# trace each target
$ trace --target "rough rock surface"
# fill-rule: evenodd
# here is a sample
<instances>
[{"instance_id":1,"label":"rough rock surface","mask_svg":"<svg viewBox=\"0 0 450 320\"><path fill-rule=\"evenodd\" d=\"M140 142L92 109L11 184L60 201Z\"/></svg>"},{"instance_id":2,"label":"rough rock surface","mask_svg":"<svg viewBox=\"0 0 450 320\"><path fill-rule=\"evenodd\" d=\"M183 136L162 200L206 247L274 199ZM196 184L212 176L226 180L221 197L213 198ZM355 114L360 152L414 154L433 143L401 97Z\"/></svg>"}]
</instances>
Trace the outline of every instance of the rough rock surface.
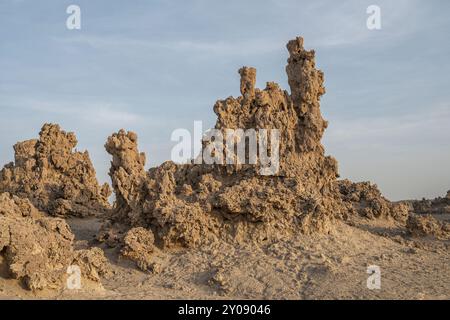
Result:
<instances>
[{"instance_id":1,"label":"rough rock surface","mask_svg":"<svg viewBox=\"0 0 450 320\"><path fill-rule=\"evenodd\" d=\"M354 183L348 180L342 180L337 182L338 191L344 203L348 206L348 210L345 210L345 217L351 216L355 214L371 219L376 218L392 218L401 222L407 222L409 208L406 203L393 203L384 198L376 185L366 182Z\"/></svg>"},{"instance_id":2,"label":"rough rock surface","mask_svg":"<svg viewBox=\"0 0 450 320\"><path fill-rule=\"evenodd\" d=\"M74 257L71 265L76 265L80 267L81 273L88 279L99 283L102 277L108 278L111 274L111 272L108 260L107 260L102 249L95 247L88 249L78 250L74 252Z\"/></svg>"},{"instance_id":3,"label":"rough rock surface","mask_svg":"<svg viewBox=\"0 0 450 320\"><path fill-rule=\"evenodd\" d=\"M149 270L154 262L152 258L152 254L155 250L154 243L154 236L151 231L141 227L137 227L139 228L134 228L128 231L123 240L124 247L121 250L121 255L126 258L135 262L138 267L142 270L145 271Z\"/></svg>"},{"instance_id":4,"label":"rough rock surface","mask_svg":"<svg viewBox=\"0 0 450 320\"><path fill-rule=\"evenodd\" d=\"M259 242L299 232L329 231L330 221L339 209L341 200L332 194L337 175L337 160L325 156L320 140L327 125L320 112L320 96L324 94L323 73L315 68L314 51L305 51L301 37L287 44L290 55L286 69L292 94L280 89L276 83L268 83L264 90L255 88L256 72L254 68L243 67L239 71L241 78L240 86L242 96L218 101L213 108L218 117L215 128L224 131L228 129L278 129L280 133L280 169L275 176L263 176L259 174L260 165L243 164L215 165L197 164L177 165L170 161L148 171L144 171L145 155L139 152L135 133L122 130L108 138L105 148L113 157L110 172L116 200L111 220L133 227L144 227L153 231L158 241L167 246L179 244L186 246L196 246L203 242L220 238L231 241L254 241ZM208 148L208 143L203 141L203 152Z\"/></svg>"},{"instance_id":5,"label":"rough rock surface","mask_svg":"<svg viewBox=\"0 0 450 320\"><path fill-rule=\"evenodd\" d=\"M411 201L410 202L412 205L412 212L419 214L450 214L450 189L444 197L440 197L430 200L426 199Z\"/></svg>"},{"instance_id":6,"label":"rough rock surface","mask_svg":"<svg viewBox=\"0 0 450 320\"><path fill-rule=\"evenodd\" d=\"M418 237L434 236L439 239L446 240L450 240L450 223L444 221L440 221L430 215L426 215L422 216L418 215L410 215L407 221L406 225L407 229L411 235Z\"/></svg>"},{"instance_id":7,"label":"rough rock surface","mask_svg":"<svg viewBox=\"0 0 450 320\"><path fill-rule=\"evenodd\" d=\"M329 232L333 218L358 214L368 218L391 217L405 223L408 212L406 205L393 204L384 198L375 186L365 183L354 184L348 181L337 182L338 172L336 159L325 155L321 140L327 125L320 112L320 97L325 93L323 73L315 67L315 52L304 50L302 37L288 42L289 59L286 69L291 93L281 89L276 83L269 82L264 90L256 89L256 69L249 67L239 69L241 96L217 101L213 109L218 118L215 127L225 134L227 129L278 129L280 133L280 167L277 175L267 176L260 175L261 164L252 165L247 162L221 165L194 164L178 165L170 161L148 171L144 171L145 155L138 151L137 134L122 130L108 138L105 148L113 157L110 173L116 198L114 210L109 225L117 224L151 229L164 246L179 244L192 247L213 240L264 242L271 239L282 238L295 233ZM203 153L210 150L211 142L203 141ZM104 228L112 240L115 229Z\"/></svg>"},{"instance_id":8,"label":"rough rock surface","mask_svg":"<svg viewBox=\"0 0 450 320\"><path fill-rule=\"evenodd\" d=\"M64 216L68 215L83 216L101 213L109 208L108 199L111 193L108 184L100 187L97 181L94 169L87 152L73 151L77 144L75 135L61 130L58 125L50 124L45 124L39 135L39 139L30 140L18 143L14 146L15 154L15 161L5 166L0 172L0 192L8 192L23 198L28 198L35 207L54 216Z\"/></svg>"},{"instance_id":9,"label":"rough rock surface","mask_svg":"<svg viewBox=\"0 0 450 320\"><path fill-rule=\"evenodd\" d=\"M98 282L99 278L91 275L105 274L108 266L102 251L98 249L75 251L73 247L74 236L66 222L62 219L47 216L35 208L28 199L24 199L7 193L0 193L0 254L2 260L6 265L10 277L21 281L25 288L32 290L51 289L61 288L69 265L84 262L80 267L84 276ZM83 257L93 257L87 259Z\"/></svg>"}]
</instances>

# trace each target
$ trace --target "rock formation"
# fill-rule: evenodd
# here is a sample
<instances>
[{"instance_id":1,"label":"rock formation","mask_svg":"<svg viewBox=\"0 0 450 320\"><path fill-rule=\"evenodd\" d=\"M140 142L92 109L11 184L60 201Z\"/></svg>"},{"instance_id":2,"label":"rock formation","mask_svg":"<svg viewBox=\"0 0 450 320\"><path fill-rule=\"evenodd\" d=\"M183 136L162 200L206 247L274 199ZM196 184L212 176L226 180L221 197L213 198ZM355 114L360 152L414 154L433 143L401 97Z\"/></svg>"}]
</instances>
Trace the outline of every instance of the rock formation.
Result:
<instances>
[{"instance_id":1,"label":"rock formation","mask_svg":"<svg viewBox=\"0 0 450 320\"><path fill-rule=\"evenodd\" d=\"M108 199L110 195L110 190L107 184L101 187L98 184L93 167L87 152L81 152L73 151L77 144L76 135L60 130L59 125L45 124L39 134L39 138L18 143L14 146L15 154L15 161L5 166L0 172L0 192L8 192L23 198L28 198L35 207L54 216L64 216L68 215L83 216L101 213L109 208Z\"/></svg>"},{"instance_id":2,"label":"rock formation","mask_svg":"<svg viewBox=\"0 0 450 320\"><path fill-rule=\"evenodd\" d=\"M76 265L80 267L81 272L84 277L99 282L99 275L106 276L109 271L107 260L100 249L94 249L77 251L73 249L74 236L66 222L59 218L49 217L35 208L28 199L24 199L7 193L0 193L0 259L6 266L10 277L21 281L26 288L34 291L44 289L61 289L64 285L64 280L67 275L67 268L71 265Z\"/></svg>"},{"instance_id":3,"label":"rock formation","mask_svg":"<svg viewBox=\"0 0 450 320\"><path fill-rule=\"evenodd\" d=\"M376 185L366 182L354 183L348 180L342 180L337 183L338 188L337 193L341 196L343 203L347 206L347 210L344 210L346 217L356 215L371 219L378 218L393 218L398 221L405 222L408 218L408 205L405 203L393 203L384 198Z\"/></svg>"},{"instance_id":4,"label":"rock formation","mask_svg":"<svg viewBox=\"0 0 450 320\"><path fill-rule=\"evenodd\" d=\"M450 214L450 190L445 197L438 197L434 199L426 199L410 201L412 208L412 212L419 214Z\"/></svg>"},{"instance_id":5,"label":"rock formation","mask_svg":"<svg viewBox=\"0 0 450 320\"><path fill-rule=\"evenodd\" d=\"M345 205L336 189L338 173L337 162L334 158L325 156L323 147L320 141L327 125L320 112L320 98L325 92L323 85L323 73L315 68L314 52L303 49L303 38L298 38L289 42L287 46L290 55L286 69L291 90L290 94L271 81L264 90L255 88L256 72L255 68L245 67L239 69L241 96L218 101L213 108L218 117L215 128L225 133L227 129L278 129L280 133L280 165L277 174L266 176L259 174L260 164L237 163L229 164L193 164L178 165L170 161L148 171L144 171L145 155L138 151L137 134L122 130L108 138L105 148L113 157L110 173L116 198L113 212L99 239L107 241L121 241L128 227L143 227L153 231L156 240L164 246L181 245L190 247L218 239L229 241L249 241L262 242L300 232L308 233L316 231L327 232L331 227L330 221L352 205ZM203 153L212 142L203 141Z\"/></svg>"},{"instance_id":6,"label":"rock formation","mask_svg":"<svg viewBox=\"0 0 450 320\"><path fill-rule=\"evenodd\" d=\"M412 214L408 218L406 226L408 231L412 236L419 237L425 237L430 236L435 237L439 239L446 240L450 240L450 223L444 221L440 221L430 215L419 215Z\"/></svg>"},{"instance_id":7,"label":"rock formation","mask_svg":"<svg viewBox=\"0 0 450 320\"><path fill-rule=\"evenodd\" d=\"M130 260L135 261L136 264L141 270L146 271L153 268L154 262L152 256L153 253L156 249L154 245L154 236L151 231L141 227L137 227L139 228L134 228L128 231L123 240L124 245L121 251L121 256Z\"/></svg>"},{"instance_id":8,"label":"rock formation","mask_svg":"<svg viewBox=\"0 0 450 320\"><path fill-rule=\"evenodd\" d=\"M99 215L109 209L108 198L110 194L108 185L99 186L88 153L73 151L77 143L75 135L61 130L58 125L44 124L38 139L18 143L14 146L15 160L0 171L0 257L6 265L10 277L20 280L27 289L34 290L63 288L68 266L73 264L79 266L84 277L97 282L108 273L108 264L102 250L98 249L81 250L77 251L73 248L74 236L65 220L54 217Z\"/></svg>"}]
</instances>

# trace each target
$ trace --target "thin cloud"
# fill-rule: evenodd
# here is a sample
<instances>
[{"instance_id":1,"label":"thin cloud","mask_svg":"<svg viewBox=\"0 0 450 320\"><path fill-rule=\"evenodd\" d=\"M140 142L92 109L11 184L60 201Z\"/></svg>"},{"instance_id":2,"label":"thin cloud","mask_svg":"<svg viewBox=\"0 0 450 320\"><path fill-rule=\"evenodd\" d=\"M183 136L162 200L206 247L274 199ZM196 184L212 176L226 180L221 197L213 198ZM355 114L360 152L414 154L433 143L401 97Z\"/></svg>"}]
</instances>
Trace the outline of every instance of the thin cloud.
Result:
<instances>
[{"instance_id":1,"label":"thin cloud","mask_svg":"<svg viewBox=\"0 0 450 320\"><path fill-rule=\"evenodd\" d=\"M318 28L314 30L315 34L312 41L311 45L316 48L341 47L347 47L356 46L371 41L375 41L382 42L384 46L394 42L415 32L420 24L416 23L419 18L420 12L415 9L415 1L411 0L385 1L379 1L375 4L381 7L381 13L382 29L375 31L368 30L366 24L367 15L366 10L367 6L372 3L359 1L349 1L333 5L327 4L334 10L327 10L326 14L319 12L324 10L323 6L314 9L317 14L309 13L313 16L319 16L321 21L327 21Z\"/></svg>"},{"instance_id":2,"label":"thin cloud","mask_svg":"<svg viewBox=\"0 0 450 320\"><path fill-rule=\"evenodd\" d=\"M121 126L140 124L142 118L139 114L131 112L127 106L115 106L99 102L80 103L76 102L69 104L66 102L55 102L33 101L22 101L19 105L17 103L15 107L33 112L45 113L52 115L67 117L80 120L83 122L90 123L94 125Z\"/></svg>"},{"instance_id":3,"label":"thin cloud","mask_svg":"<svg viewBox=\"0 0 450 320\"><path fill-rule=\"evenodd\" d=\"M149 50L147 51L160 50L182 52L195 52L218 55L236 55L262 53L267 53L279 51L279 45L266 39L253 40L247 41L210 41L182 40L184 39L170 41L150 40L136 39L119 36L101 36L91 35L89 36L83 35L69 38L54 38L55 41L61 42L66 44L85 45L97 49L105 49L103 50L126 48L126 50Z\"/></svg>"},{"instance_id":4,"label":"thin cloud","mask_svg":"<svg viewBox=\"0 0 450 320\"><path fill-rule=\"evenodd\" d=\"M424 109L424 111L412 114L406 114L394 116L382 116L367 118L347 119L335 119L326 134L326 140L330 145L343 144L357 146L366 146L369 141L383 143L396 141L406 146L410 145L416 147L419 142L428 142L447 141L450 145L450 131L445 130L450 122L450 105L441 104L434 107Z\"/></svg>"}]
</instances>

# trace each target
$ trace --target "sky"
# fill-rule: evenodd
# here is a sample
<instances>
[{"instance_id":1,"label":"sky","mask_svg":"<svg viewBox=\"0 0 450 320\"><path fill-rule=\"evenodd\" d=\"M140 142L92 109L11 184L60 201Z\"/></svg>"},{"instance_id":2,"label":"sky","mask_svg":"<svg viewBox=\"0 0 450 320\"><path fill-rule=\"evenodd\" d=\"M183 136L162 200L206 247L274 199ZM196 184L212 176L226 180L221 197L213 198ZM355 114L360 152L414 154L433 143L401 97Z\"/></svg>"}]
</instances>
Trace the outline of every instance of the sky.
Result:
<instances>
[{"instance_id":1,"label":"sky","mask_svg":"<svg viewBox=\"0 0 450 320\"><path fill-rule=\"evenodd\" d=\"M139 148L147 154L148 168L169 160L172 147L171 134L177 127L193 131L194 121L202 120L205 130L215 124L214 104L216 100L239 95L239 68L243 65L257 67L257 87L264 88L267 81L277 81L284 89L289 89L285 69L288 54L284 44L297 36L304 36L306 48L315 49L317 66L325 73L326 94L322 97L321 111L330 124L323 140L327 153L338 160L341 177L357 181L371 181L379 186L385 196L393 200L443 196L450 188L450 20L450 2L446 0L419 1L415 0L296 1L292 0L219 1L211 0L156 1L80 0L0 0L0 167L14 159L12 145L19 141L35 138L45 122L59 123L64 130L76 132L79 150L89 150L100 182L108 182L109 157L104 148L107 137L121 128L134 131L139 135ZM73 3L81 8L81 30L68 30L66 8ZM381 8L381 30L369 30L366 24L369 14L365 11L372 4Z\"/></svg>"}]
</instances>

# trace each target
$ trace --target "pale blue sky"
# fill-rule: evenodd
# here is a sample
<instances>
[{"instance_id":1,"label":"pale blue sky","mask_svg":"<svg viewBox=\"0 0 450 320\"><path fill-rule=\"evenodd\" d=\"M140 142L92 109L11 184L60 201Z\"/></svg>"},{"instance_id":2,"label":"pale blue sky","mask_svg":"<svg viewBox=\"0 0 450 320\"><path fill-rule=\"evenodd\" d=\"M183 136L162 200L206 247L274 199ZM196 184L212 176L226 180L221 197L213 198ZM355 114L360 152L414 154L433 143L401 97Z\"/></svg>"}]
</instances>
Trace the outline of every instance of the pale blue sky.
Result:
<instances>
[{"instance_id":1,"label":"pale blue sky","mask_svg":"<svg viewBox=\"0 0 450 320\"><path fill-rule=\"evenodd\" d=\"M133 130L139 134L141 150L146 152L150 167L170 158L170 150L175 143L170 141L170 132L179 127L193 130L193 120L203 120L205 129L213 125L215 118L212 108L216 100L239 94L238 68L244 65L255 66L258 71L258 87L264 87L266 81L276 81L288 90L285 68L287 56L284 43L298 35L305 36L305 46L316 50L318 67L325 72L327 93L322 99L322 111L331 124L323 139L327 152L339 160L341 176L357 181L369 180L378 184L385 195L392 199L429 197L443 195L450 187L450 18L450 2L446 0L346 1L233 1L144 1L86 0L70 1L0 0L0 165L13 160L12 145L18 141L36 137L43 122L58 122L64 129L76 132L80 148L89 150L101 181L108 181L109 156L103 149L107 136L121 128ZM380 5L382 12L382 31L369 31L366 27L366 8L371 4ZM66 29L66 7L71 4L80 5L82 15L82 30Z\"/></svg>"}]
</instances>

